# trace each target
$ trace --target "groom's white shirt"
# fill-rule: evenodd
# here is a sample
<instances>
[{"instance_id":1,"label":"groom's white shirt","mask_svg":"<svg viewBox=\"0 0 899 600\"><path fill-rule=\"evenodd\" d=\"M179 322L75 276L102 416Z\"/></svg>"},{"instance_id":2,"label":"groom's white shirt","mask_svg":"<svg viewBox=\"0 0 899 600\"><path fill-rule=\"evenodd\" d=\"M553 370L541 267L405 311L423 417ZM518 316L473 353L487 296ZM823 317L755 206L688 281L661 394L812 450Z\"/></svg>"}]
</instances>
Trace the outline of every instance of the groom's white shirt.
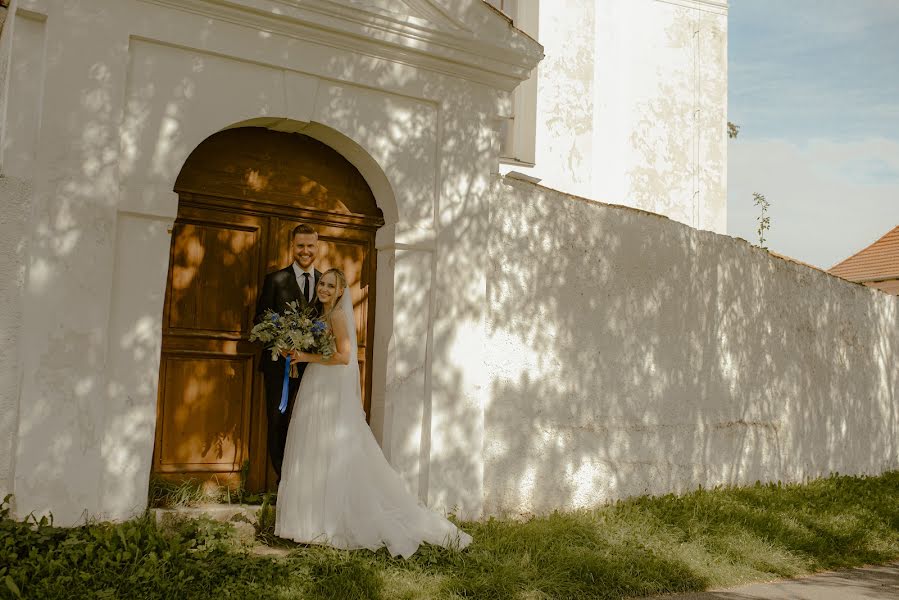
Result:
<instances>
[{"instance_id":1,"label":"groom's white shirt","mask_svg":"<svg viewBox=\"0 0 899 600\"><path fill-rule=\"evenodd\" d=\"M315 269L313 264L308 270L302 268L294 261L292 265L295 276L301 292L304 288L304 279L303 274L308 273L310 277L310 290L309 297L306 298L307 302L312 302L312 298L315 294L315 287L316 283L315 278Z\"/></svg>"}]
</instances>

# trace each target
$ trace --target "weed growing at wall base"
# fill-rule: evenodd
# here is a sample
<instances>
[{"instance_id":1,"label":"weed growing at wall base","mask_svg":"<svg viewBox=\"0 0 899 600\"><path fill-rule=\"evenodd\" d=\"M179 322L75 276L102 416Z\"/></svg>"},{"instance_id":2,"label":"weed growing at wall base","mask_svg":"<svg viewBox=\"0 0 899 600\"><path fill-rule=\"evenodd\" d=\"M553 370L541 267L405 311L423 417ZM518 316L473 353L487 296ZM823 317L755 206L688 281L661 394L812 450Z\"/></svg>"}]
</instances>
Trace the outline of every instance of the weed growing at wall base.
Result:
<instances>
[{"instance_id":1,"label":"weed growing at wall base","mask_svg":"<svg viewBox=\"0 0 899 600\"><path fill-rule=\"evenodd\" d=\"M263 501L265 494L251 494L246 491L246 481L249 473L250 461L245 459L240 470L240 481L237 489L232 490L228 485L218 483L215 479L205 482L192 479L187 479L180 481L172 481L157 477L151 477L148 492L148 505L152 508L180 508L208 503L243 504L256 504Z\"/></svg>"},{"instance_id":2,"label":"weed growing at wall base","mask_svg":"<svg viewBox=\"0 0 899 600\"><path fill-rule=\"evenodd\" d=\"M875 477L830 477L802 485L769 485L697 491L683 496L639 497L590 510L554 514L525 521L499 520L463 524L476 541L462 553L425 545L410 560L392 559L384 550L345 552L322 547L290 545L290 554L278 560L257 555L233 539L230 525L201 520L176 522L164 528L148 517L121 524L91 524L71 529L55 528L48 520L19 522L10 519L7 503L0 508L0 598L199 598L427 599L436 598L517 599L533 598L610 599L695 590L890 560L899 557L899 472Z\"/></svg>"}]
</instances>

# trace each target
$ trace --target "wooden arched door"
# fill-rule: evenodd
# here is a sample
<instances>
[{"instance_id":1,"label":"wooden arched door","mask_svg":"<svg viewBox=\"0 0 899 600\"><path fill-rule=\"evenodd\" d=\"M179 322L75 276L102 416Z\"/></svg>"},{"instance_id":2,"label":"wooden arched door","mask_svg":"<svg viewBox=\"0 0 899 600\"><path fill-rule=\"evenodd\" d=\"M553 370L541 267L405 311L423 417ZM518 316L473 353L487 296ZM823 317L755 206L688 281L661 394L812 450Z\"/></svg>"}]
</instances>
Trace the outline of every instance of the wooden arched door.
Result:
<instances>
[{"instance_id":1,"label":"wooden arched door","mask_svg":"<svg viewBox=\"0 0 899 600\"><path fill-rule=\"evenodd\" d=\"M156 433L153 462L155 475L170 478L215 479L222 484L238 485L243 468L248 491L274 488L274 479L266 451L266 422L259 360L264 360L258 345L248 341L257 294L265 274L290 264L289 233L298 222L307 222L319 230L318 268L340 267L345 271L355 306L364 409L368 416L371 387L370 367L375 295L375 232L384 222L372 193L359 172L333 149L307 136L272 131L261 128L238 128L217 133L198 146L187 160L174 187L179 196L178 216L173 227L164 315Z\"/></svg>"}]
</instances>

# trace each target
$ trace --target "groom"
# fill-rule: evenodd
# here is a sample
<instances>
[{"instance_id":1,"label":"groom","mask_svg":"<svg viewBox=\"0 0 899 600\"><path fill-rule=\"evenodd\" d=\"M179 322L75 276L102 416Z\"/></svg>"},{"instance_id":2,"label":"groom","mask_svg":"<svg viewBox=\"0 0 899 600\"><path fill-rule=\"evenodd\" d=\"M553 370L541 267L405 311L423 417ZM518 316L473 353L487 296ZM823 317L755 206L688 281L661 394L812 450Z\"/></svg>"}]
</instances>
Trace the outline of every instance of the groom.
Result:
<instances>
[{"instance_id":1,"label":"groom","mask_svg":"<svg viewBox=\"0 0 899 600\"><path fill-rule=\"evenodd\" d=\"M309 224L300 224L291 231L291 253L294 261L288 266L265 277L261 292L257 300L254 322L259 323L267 309L283 314L288 302L297 301L300 309L311 306L315 314L319 314L320 306L314 289L322 273L314 268L318 245L318 233ZM281 472L288 427L295 397L307 363L303 362L298 363L298 377L289 379L288 405L286 412L282 414L278 409L281 399L285 365L284 355L276 361L271 361L268 352L262 352L260 366L264 379L266 410L268 422L268 452L279 483L281 478Z\"/></svg>"}]
</instances>

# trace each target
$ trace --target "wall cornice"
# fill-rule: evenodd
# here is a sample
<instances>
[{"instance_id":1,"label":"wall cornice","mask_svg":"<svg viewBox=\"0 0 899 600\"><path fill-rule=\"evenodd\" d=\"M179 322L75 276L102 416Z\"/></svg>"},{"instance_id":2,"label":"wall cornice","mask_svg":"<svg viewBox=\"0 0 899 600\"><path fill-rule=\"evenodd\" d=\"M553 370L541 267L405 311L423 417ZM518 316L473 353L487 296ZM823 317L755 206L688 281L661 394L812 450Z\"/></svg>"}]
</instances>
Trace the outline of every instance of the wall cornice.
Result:
<instances>
[{"instance_id":1,"label":"wall cornice","mask_svg":"<svg viewBox=\"0 0 899 600\"><path fill-rule=\"evenodd\" d=\"M490 13L490 25L479 36L465 26L464 22L442 12L430 0L417 0L409 4L419 5L418 16L390 13L370 7L322 0L145 0L141 1L282 35L397 62L473 81L506 90L512 90L525 79L543 56L542 47L499 17Z\"/></svg>"},{"instance_id":2,"label":"wall cornice","mask_svg":"<svg viewBox=\"0 0 899 600\"><path fill-rule=\"evenodd\" d=\"M702 10L719 14L727 14L728 10L728 0L656 0L656 1Z\"/></svg>"}]
</instances>

